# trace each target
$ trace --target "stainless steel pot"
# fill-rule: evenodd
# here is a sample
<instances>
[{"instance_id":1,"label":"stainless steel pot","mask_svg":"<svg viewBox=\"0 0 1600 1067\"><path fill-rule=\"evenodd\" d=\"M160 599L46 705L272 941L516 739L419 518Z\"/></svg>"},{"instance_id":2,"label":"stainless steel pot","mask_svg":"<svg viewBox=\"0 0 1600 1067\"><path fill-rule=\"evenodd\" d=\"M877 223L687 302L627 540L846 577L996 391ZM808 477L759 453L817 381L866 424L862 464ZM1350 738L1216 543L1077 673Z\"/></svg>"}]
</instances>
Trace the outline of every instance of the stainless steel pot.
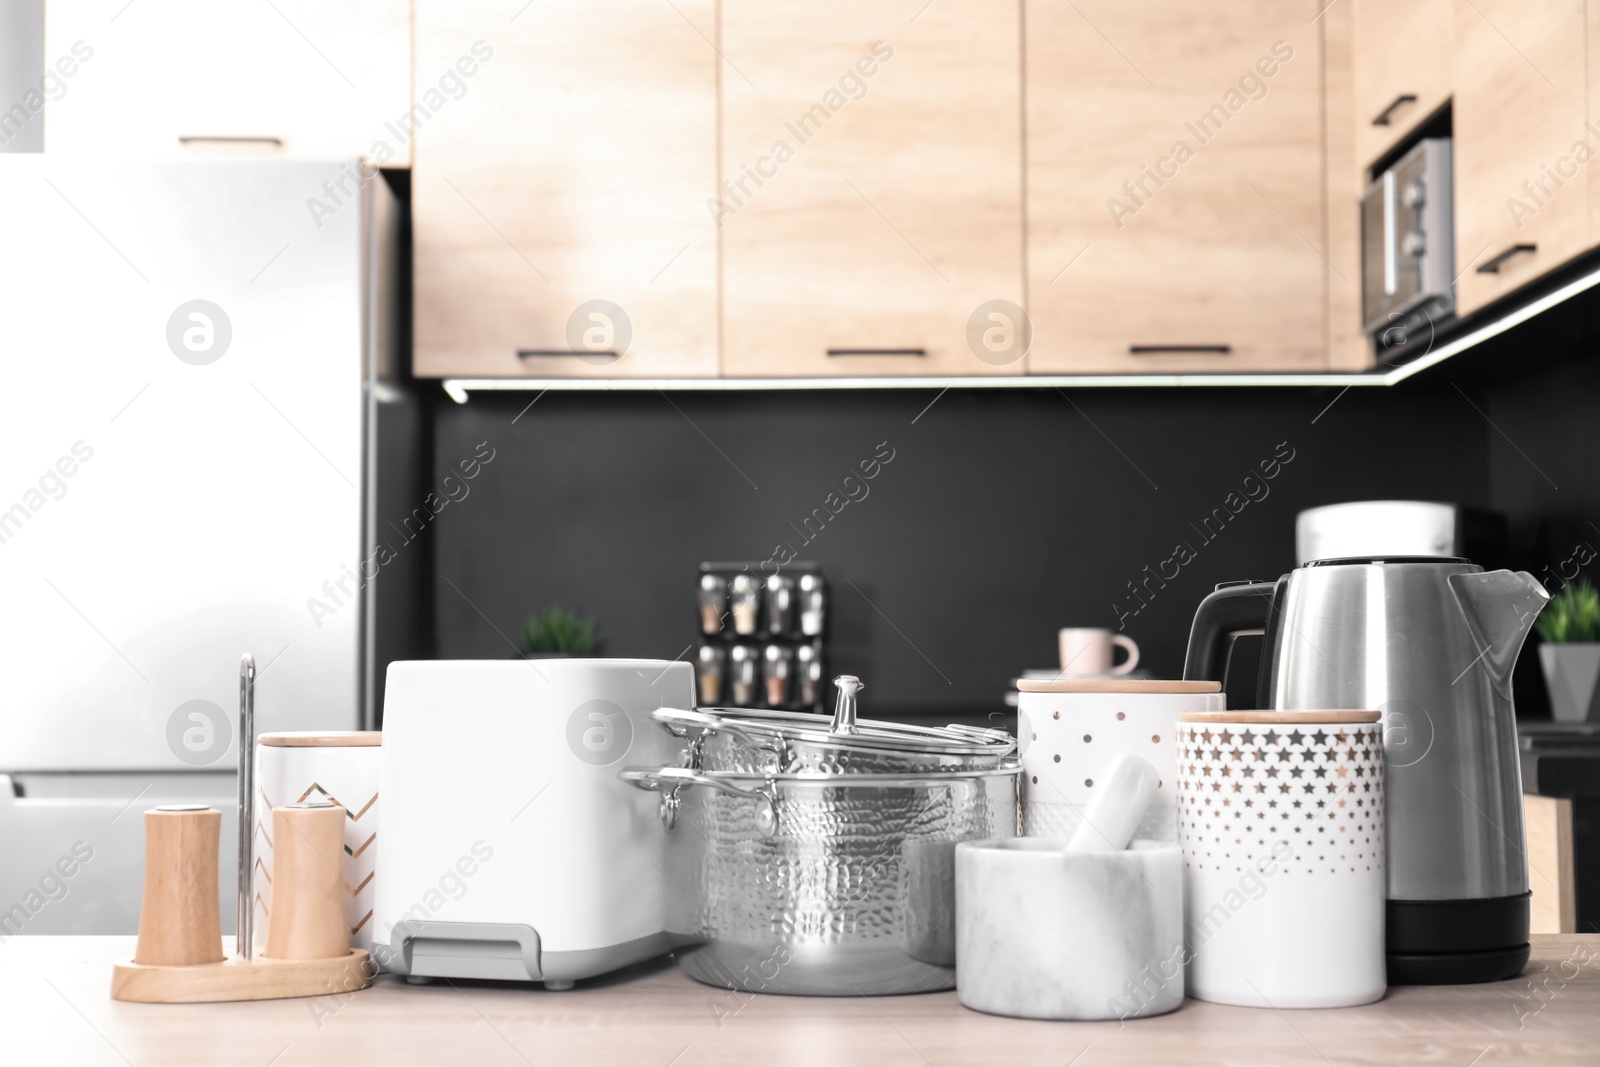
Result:
<instances>
[{"instance_id":1,"label":"stainless steel pot","mask_svg":"<svg viewBox=\"0 0 1600 1067\"><path fill-rule=\"evenodd\" d=\"M832 720L800 714L660 709L655 718L685 742L684 766L625 770L622 777L661 794L661 814L670 831L667 852L667 928L682 969L702 983L754 992L824 995L876 995L932 991L954 987L954 848L959 841L1016 836L1018 774L1014 739L1003 732L950 727L941 730L856 720L857 679L839 677L839 707Z\"/></svg>"}]
</instances>

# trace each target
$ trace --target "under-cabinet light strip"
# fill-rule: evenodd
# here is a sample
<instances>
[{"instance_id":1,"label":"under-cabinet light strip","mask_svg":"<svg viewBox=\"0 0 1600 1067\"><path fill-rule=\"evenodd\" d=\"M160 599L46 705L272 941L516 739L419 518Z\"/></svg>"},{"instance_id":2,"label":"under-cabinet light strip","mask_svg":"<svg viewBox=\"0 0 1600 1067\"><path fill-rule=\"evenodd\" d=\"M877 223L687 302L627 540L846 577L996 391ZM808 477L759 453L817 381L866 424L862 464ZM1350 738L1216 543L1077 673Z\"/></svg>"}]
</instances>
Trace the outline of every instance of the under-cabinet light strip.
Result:
<instances>
[{"instance_id":1,"label":"under-cabinet light strip","mask_svg":"<svg viewBox=\"0 0 1600 1067\"><path fill-rule=\"evenodd\" d=\"M1412 361L1382 372L1308 373L1016 375L973 377L684 378L554 379L507 378L503 379L446 379L441 383L448 396L463 405L474 391L739 391L986 388L1110 388L1321 387L1392 386L1498 335L1600 283L1600 268Z\"/></svg>"}]
</instances>

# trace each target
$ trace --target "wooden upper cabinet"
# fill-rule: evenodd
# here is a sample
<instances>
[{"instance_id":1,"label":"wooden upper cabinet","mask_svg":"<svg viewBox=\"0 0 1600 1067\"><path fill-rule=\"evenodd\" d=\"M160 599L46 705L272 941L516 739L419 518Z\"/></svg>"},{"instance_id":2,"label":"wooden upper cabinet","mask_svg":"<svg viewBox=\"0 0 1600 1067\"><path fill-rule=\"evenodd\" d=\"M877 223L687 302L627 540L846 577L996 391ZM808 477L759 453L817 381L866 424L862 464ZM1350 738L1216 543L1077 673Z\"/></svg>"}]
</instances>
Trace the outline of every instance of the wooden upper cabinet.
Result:
<instances>
[{"instance_id":1,"label":"wooden upper cabinet","mask_svg":"<svg viewBox=\"0 0 1600 1067\"><path fill-rule=\"evenodd\" d=\"M410 5L408 0L367 0L333 3L323 0L276 0L272 3L218 3L213 0L167 0L129 5L126 0L55 0L45 5L45 61L57 78L46 105L45 150L51 153L141 158L242 151L292 158L317 159L384 154L386 166L409 166L410 146L385 127L405 114L410 102Z\"/></svg>"},{"instance_id":2,"label":"wooden upper cabinet","mask_svg":"<svg viewBox=\"0 0 1600 1067\"><path fill-rule=\"evenodd\" d=\"M1320 44L1315 3L1260 0L1197 5L1187 0L1151 0L1131 6L1109 0L1027 0L1028 304L1035 334L1029 369L1057 373L1316 370L1326 367L1324 280Z\"/></svg>"},{"instance_id":3,"label":"wooden upper cabinet","mask_svg":"<svg viewBox=\"0 0 1600 1067\"><path fill-rule=\"evenodd\" d=\"M1021 372L1025 324L986 307L972 332L968 324L989 301L1023 302L1020 43L1019 8L1015 0L722 0L722 130L720 220L723 263L723 373L728 376L967 375Z\"/></svg>"},{"instance_id":4,"label":"wooden upper cabinet","mask_svg":"<svg viewBox=\"0 0 1600 1067\"><path fill-rule=\"evenodd\" d=\"M1455 159L1457 311L1467 314L1527 283L1586 249L1588 242L1588 154L1600 146L1586 129L1585 11L1582 0L1459 0L1455 9L1455 95L1452 109Z\"/></svg>"},{"instance_id":5,"label":"wooden upper cabinet","mask_svg":"<svg viewBox=\"0 0 1600 1067\"><path fill-rule=\"evenodd\" d=\"M1588 210L1587 243L1591 248L1600 245L1600 166L1594 165L1600 162L1600 135L1595 135L1594 130L1600 129L1600 0L1585 4L1586 34L1586 141L1598 157L1585 167L1588 187Z\"/></svg>"},{"instance_id":6,"label":"wooden upper cabinet","mask_svg":"<svg viewBox=\"0 0 1600 1067\"><path fill-rule=\"evenodd\" d=\"M1447 102L1452 90L1453 0L1352 0L1353 100L1357 164L1365 169Z\"/></svg>"},{"instance_id":7,"label":"wooden upper cabinet","mask_svg":"<svg viewBox=\"0 0 1600 1067\"><path fill-rule=\"evenodd\" d=\"M716 193L716 0L544 0L521 8L478 0L417 0L415 94L425 113L417 134L413 182L415 367L419 376L546 377L715 376L717 369L717 248L715 224L705 205Z\"/></svg>"}]
</instances>

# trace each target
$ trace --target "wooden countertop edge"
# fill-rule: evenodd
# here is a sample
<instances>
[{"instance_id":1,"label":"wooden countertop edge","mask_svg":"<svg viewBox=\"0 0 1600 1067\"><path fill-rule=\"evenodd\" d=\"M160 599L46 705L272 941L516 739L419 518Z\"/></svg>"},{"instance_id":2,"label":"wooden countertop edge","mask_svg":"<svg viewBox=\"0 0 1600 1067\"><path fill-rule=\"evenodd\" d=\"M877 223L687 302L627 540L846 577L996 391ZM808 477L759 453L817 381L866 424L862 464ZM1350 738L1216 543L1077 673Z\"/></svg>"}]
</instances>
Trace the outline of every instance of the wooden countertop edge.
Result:
<instances>
[{"instance_id":1,"label":"wooden countertop edge","mask_svg":"<svg viewBox=\"0 0 1600 1067\"><path fill-rule=\"evenodd\" d=\"M1277 1012L1187 1000L1173 1014L1118 1022L1043 1022L986 1015L962 1007L953 991L900 997L830 998L768 996L698 985L664 957L557 993L524 984L475 982L414 986L387 974L368 990L290 1001L231 1002L199 1005L131 1004L110 1000L112 965L132 954L133 937L15 936L0 951L0 994L7 999L8 1019L0 1049L38 1052L73 1040L134 1053L132 1062L189 1066L262 1063L292 1045L290 1060L323 1062L335 1047L342 1067L419 1067L444 1062L519 1063L514 1051L531 1062L678 1063L678 1067L742 1067L773 1058L846 1067L924 1067L925 1063L1064 1062L1091 1044L1093 1063L1141 1065L1201 1062L1217 1067L1256 1067L1277 1062L1456 1063L1538 1062L1543 1067L1592 1067L1600 1036L1600 934L1533 936L1533 958L1522 977L1502 982L1450 987L1392 987L1384 1000L1355 1008ZM811 1049L789 1043L822 1040Z\"/></svg>"}]
</instances>

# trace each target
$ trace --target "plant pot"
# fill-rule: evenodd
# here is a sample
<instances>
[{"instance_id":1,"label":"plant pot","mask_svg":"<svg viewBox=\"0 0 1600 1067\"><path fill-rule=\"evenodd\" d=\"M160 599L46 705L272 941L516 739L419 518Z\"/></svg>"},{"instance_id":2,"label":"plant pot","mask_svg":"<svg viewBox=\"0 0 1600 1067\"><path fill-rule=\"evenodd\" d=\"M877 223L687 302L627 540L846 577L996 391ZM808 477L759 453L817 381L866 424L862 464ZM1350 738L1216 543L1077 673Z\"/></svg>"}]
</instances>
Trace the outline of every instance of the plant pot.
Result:
<instances>
[{"instance_id":1,"label":"plant pot","mask_svg":"<svg viewBox=\"0 0 1600 1067\"><path fill-rule=\"evenodd\" d=\"M1546 643L1538 647L1553 717L1558 722L1600 721L1600 709L1597 705L1597 685L1600 681L1600 643Z\"/></svg>"}]
</instances>

